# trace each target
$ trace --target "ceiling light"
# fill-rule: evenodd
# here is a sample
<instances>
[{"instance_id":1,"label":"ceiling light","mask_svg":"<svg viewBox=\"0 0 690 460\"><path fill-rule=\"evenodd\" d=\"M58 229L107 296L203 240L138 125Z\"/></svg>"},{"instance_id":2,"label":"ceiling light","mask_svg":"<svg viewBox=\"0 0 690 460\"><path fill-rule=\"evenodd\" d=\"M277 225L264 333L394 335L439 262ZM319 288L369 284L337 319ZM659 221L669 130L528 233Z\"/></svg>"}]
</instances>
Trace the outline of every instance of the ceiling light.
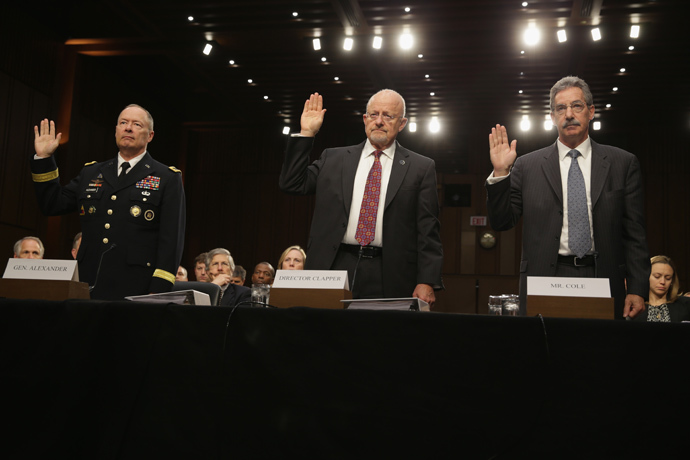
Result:
<instances>
[{"instance_id":1,"label":"ceiling light","mask_svg":"<svg viewBox=\"0 0 690 460\"><path fill-rule=\"evenodd\" d=\"M519 90L518 92L519 94L523 94L523 90Z\"/></svg>"},{"instance_id":2,"label":"ceiling light","mask_svg":"<svg viewBox=\"0 0 690 460\"><path fill-rule=\"evenodd\" d=\"M593 124L593 130L600 130L601 128L601 122L599 121L594 121Z\"/></svg>"},{"instance_id":3,"label":"ceiling light","mask_svg":"<svg viewBox=\"0 0 690 460\"><path fill-rule=\"evenodd\" d=\"M378 36L375 36L373 40L372 47L375 49L381 49L382 45L382 37Z\"/></svg>"},{"instance_id":4,"label":"ceiling light","mask_svg":"<svg viewBox=\"0 0 690 460\"><path fill-rule=\"evenodd\" d=\"M415 122L411 122L408 124L408 128L410 132L416 132L417 130L417 123Z\"/></svg>"},{"instance_id":5,"label":"ceiling light","mask_svg":"<svg viewBox=\"0 0 690 460\"><path fill-rule=\"evenodd\" d=\"M440 130L440 124L437 117L433 116L429 124L429 128L430 132L434 133L438 133Z\"/></svg>"},{"instance_id":6,"label":"ceiling light","mask_svg":"<svg viewBox=\"0 0 690 460\"><path fill-rule=\"evenodd\" d=\"M520 129L523 131L527 131L530 129L531 125L529 118L527 115L523 115L522 119L520 123Z\"/></svg>"},{"instance_id":7,"label":"ceiling light","mask_svg":"<svg viewBox=\"0 0 690 460\"><path fill-rule=\"evenodd\" d=\"M326 62L327 60L327 58L326 57L322 57L321 60L322 62Z\"/></svg>"},{"instance_id":8,"label":"ceiling light","mask_svg":"<svg viewBox=\"0 0 690 460\"><path fill-rule=\"evenodd\" d=\"M293 12L292 15L293 17L297 17L298 16L298 12Z\"/></svg>"},{"instance_id":9,"label":"ceiling light","mask_svg":"<svg viewBox=\"0 0 690 460\"><path fill-rule=\"evenodd\" d=\"M635 47L631 45L631 46L628 47L629 50L632 51L636 48Z\"/></svg>"},{"instance_id":10,"label":"ceiling light","mask_svg":"<svg viewBox=\"0 0 690 460\"><path fill-rule=\"evenodd\" d=\"M595 28L591 30L592 38L595 41L597 41L601 39L601 33L599 28Z\"/></svg>"},{"instance_id":11,"label":"ceiling light","mask_svg":"<svg viewBox=\"0 0 690 460\"><path fill-rule=\"evenodd\" d=\"M611 89L615 92L618 91L618 87L614 87Z\"/></svg>"},{"instance_id":12,"label":"ceiling light","mask_svg":"<svg viewBox=\"0 0 690 460\"><path fill-rule=\"evenodd\" d=\"M435 92L430 92L430 96L435 96Z\"/></svg>"},{"instance_id":13,"label":"ceiling light","mask_svg":"<svg viewBox=\"0 0 690 460\"><path fill-rule=\"evenodd\" d=\"M522 6L525 7L529 6L528 5L528 2L524 1L526 2L522 2Z\"/></svg>"},{"instance_id":14,"label":"ceiling light","mask_svg":"<svg viewBox=\"0 0 690 460\"><path fill-rule=\"evenodd\" d=\"M270 98L268 97L270 96L266 95L262 97L265 99L263 100L267 100Z\"/></svg>"},{"instance_id":15,"label":"ceiling light","mask_svg":"<svg viewBox=\"0 0 690 460\"><path fill-rule=\"evenodd\" d=\"M425 74L425 78L428 79L430 78L430 75L429 74Z\"/></svg>"},{"instance_id":16,"label":"ceiling light","mask_svg":"<svg viewBox=\"0 0 690 460\"><path fill-rule=\"evenodd\" d=\"M606 108L611 108L612 106L612 104L608 103L607 105L606 103Z\"/></svg>"},{"instance_id":17,"label":"ceiling light","mask_svg":"<svg viewBox=\"0 0 690 460\"><path fill-rule=\"evenodd\" d=\"M530 24L528 28L525 31L523 35L524 42L529 46L534 46L539 42L540 38L540 32L534 24Z\"/></svg>"},{"instance_id":18,"label":"ceiling light","mask_svg":"<svg viewBox=\"0 0 690 460\"><path fill-rule=\"evenodd\" d=\"M335 82L336 81L339 81L339 77L335 76L337 77L334 77Z\"/></svg>"},{"instance_id":19,"label":"ceiling light","mask_svg":"<svg viewBox=\"0 0 690 460\"><path fill-rule=\"evenodd\" d=\"M247 81L250 85L251 83L252 85L253 81L252 79L248 79Z\"/></svg>"},{"instance_id":20,"label":"ceiling light","mask_svg":"<svg viewBox=\"0 0 690 460\"><path fill-rule=\"evenodd\" d=\"M233 60L229 60L229 64L232 65L236 64L235 63L235 61Z\"/></svg>"},{"instance_id":21,"label":"ceiling light","mask_svg":"<svg viewBox=\"0 0 690 460\"><path fill-rule=\"evenodd\" d=\"M521 50L521 55L524 55L525 53L525 51L523 50Z\"/></svg>"},{"instance_id":22,"label":"ceiling light","mask_svg":"<svg viewBox=\"0 0 690 460\"><path fill-rule=\"evenodd\" d=\"M423 59L423 54L418 54L417 57L421 59L422 57Z\"/></svg>"},{"instance_id":23,"label":"ceiling light","mask_svg":"<svg viewBox=\"0 0 690 460\"><path fill-rule=\"evenodd\" d=\"M352 50L353 44L353 39L349 37L348 37L344 39L343 45L343 49L348 51Z\"/></svg>"},{"instance_id":24,"label":"ceiling light","mask_svg":"<svg viewBox=\"0 0 690 460\"><path fill-rule=\"evenodd\" d=\"M551 120L550 115L545 115L545 119L543 124L544 130L548 131L552 130L553 126L553 124Z\"/></svg>"},{"instance_id":25,"label":"ceiling light","mask_svg":"<svg viewBox=\"0 0 690 460\"><path fill-rule=\"evenodd\" d=\"M626 72L626 68L620 68L620 73L624 73Z\"/></svg>"},{"instance_id":26,"label":"ceiling light","mask_svg":"<svg viewBox=\"0 0 690 460\"><path fill-rule=\"evenodd\" d=\"M632 38L637 38L639 37L640 27L639 25L633 25L632 27L631 25L630 36Z\"/></svg>"},{"instance_id":27,"label":"ceiling light","mask_svg":"<svg viewBox=\"0 0 690 460\"><path fill-rule=\"evenodd\" d=\"M567 41L567 35L565 30L563 29L559 30L558 30L557 34L558 40L561 44L562 43Z\"/></svg>"},{"instance_id":28,"label":"ceiling light","mask_svg":"<svg viewBox=\"0 0 690 460\"><path fill-rule=\"evenodd\" d=\"M288 135L290 132L290 127L286 126L285 126L282 131L282 132L284 135Z\"/></svg>"},{"instance_id":29,"label":"ceiling light","mask_svg":"<svg viewBox=\"0 0 690 460\"><path fill-rule=\"evenodd\" d=\"M203 54L208 55L210 54L213 47L211 44L207 43L204 48L203 53Z\"/></svg>"},{"instance_id":30,"label":"ceiling light","mask_svg":"<svg viewBox=\"0 0 690 460\"><path fill-rule=\"evenodd\" d=\"M191 22L194 21L194 17L190 15L187 19Z\"/></svg>"},{"instance_id":31,"label":"ceiling light","mask_svg":"<svg viewBox=\"0 0 690 460\"><path fill-rule=\"evenodd\" d=\"M319 50L321 49L321 45L320 40L319 38L314 38L313 41L313 46L314 50Z\"/></svg>"},{"instance_id":32,"label":"ceiling light","mask_svg":"<svg viewBox=\"0 0 690 460\"><path fill-rule=\"evenodd\" d=\"M407 13L409 13L411 10L411 8L409 7L405 7L404 11Z\"/></svg>"},{"instance_id":33,"label":"ceiling light","mask_svg":"<svg viewBox=\"0 0 690 460\"><path fill-rule=\"evenodd\" d=\"M405 33L400 35L399 40L400 47L404 49L411 49L413 45L413 37L410 33Z\"/></svg>"}]
</instances>

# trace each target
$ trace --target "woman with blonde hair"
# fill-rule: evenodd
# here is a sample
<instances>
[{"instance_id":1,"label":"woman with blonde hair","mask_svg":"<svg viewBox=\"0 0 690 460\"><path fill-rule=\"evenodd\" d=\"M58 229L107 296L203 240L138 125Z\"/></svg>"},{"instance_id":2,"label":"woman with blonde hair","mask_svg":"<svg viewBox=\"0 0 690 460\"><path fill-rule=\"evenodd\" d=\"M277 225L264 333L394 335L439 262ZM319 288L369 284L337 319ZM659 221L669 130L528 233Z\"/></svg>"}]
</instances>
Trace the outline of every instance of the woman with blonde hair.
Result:
<instances>
[{"instance_id":1,"label":"woman with blonde hair","mask_svg":"<svg viewBox=\"0 0 690 460\"><path fill-rule=\"evenodd\" d=\"M306 259L306 253L299 245L294 245L287 248L280 257L277 267L277 269L288 270L303 270Z\"/></svg>"},{"instance_id":2,"label":"woman with blonde hair","mask_svg":"<svg viewBox=\"0 0 690 460\"><path fill-rule=\"evenodd\" d=\"M658 255L651 258L651 271L649 281L650 285L649 292L649 299L646 310L635 317L636 320L655 322L673 322L690 321L690 304L679 297L680 285L674 262L669 257L662 255Z\"/></svg>"}]
</instances>

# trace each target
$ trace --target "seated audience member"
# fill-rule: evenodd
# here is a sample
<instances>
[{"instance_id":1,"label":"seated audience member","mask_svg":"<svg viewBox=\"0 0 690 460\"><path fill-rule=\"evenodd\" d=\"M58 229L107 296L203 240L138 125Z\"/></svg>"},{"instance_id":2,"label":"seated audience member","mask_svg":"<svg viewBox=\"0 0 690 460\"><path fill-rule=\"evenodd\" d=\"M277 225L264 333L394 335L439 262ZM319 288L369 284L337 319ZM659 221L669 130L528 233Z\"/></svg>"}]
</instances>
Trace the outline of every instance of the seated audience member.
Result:
<instances>
[{"instance_id":1,"label":"seated audience member","mask_svg":"<svg viewBox=\"0 0 690 460\"><path fill-rule=\"evenodd\" d=\"M240 265L236 265L231 278L230 282L234 284L240 285L244 285L246 277L246 270Z\"/></svg>"},{"instance_id":2,"label":"seated audience member","mask_svg":"<svg viewBox=\"0 0 690 460\"><path fill-rule=\"evenodd\" d=\"M277 265L278 269L287 270L303 270L306 259L306 255L303 249L299 245L295 245L287 248L282 254Z\"/></svg>"},{"instance_id":3,"label":"seated audience member","mask_svg":"<svg viewBox=\"0 0 690 460\"><path fill-rule=\"evenodd\" d=\"M218 248L208 251L206 261L207 269L207 273L210 282L221 286L221 294L220 305L225 306L233 306L243 301L251 300L251 290L247 287L231 283L231 279L235 266L234 261L229 251L223 248Z\"/></svg>"},{"instance_id":4,"label":"seated audience member","mask_svg":"<svg viewBox=\"0 0 690 460\"><path fill-rule=\"evenodd\" d=\"M71 252L72 257L76 260L81 243L82 237L82 232L78 232L74 237Z\"/></svg>"},{"instance_id":5,"label":"seated audience member","mask_svg":"<svg viewBox=\"0 0 690 460\"><path fill-rule=\"evenodd\" d=\"M178 268L176 275L176 281L188 281L188 273L186 269L182 266L180 265Z\"/></svg>"},{"instance_id":6,"label":"seated audience member","mask_svg":"<svg viewBox=\"0 0 690 460\"><path fill-rule=\"evenodd\" d=\"M205 282L210 282L207 274L206 259L207 253L200 253L195 259L195 267L194 269L196 281Z\"/></svg>"},{"instance_id":7,"label":"seated audience member","mask_svg":"<svg viewBox=\"0 0 690 460\"><path fill-rule=\"evenodd\" d=\"M690 303L683 301L679 301L678 294L680 290L679 283L679 278L676 272L674 263L668 256L658 255L651 258L651 274L649 280L650 284L649 293L649 301L645 310L636 316L634 320L654 322L678 322L690 320Z\"/></svg>"},{"instance_id":8,"label":"seated audience member","mask_svg":"<svg viewBox=\"0 0 690 460\"><path fill-rule=\"evenodd\" d=\"M44 245L38 237L28 236L17 241L14 246L14 258L38 259L42 259L45 251Z\"/></svg>"},{"instance_id":9,"label":"seated audience member","mask_svg":"<svg viewBox=\"0 0 690 460\"><path fill-rule=\"evenodd\" d=\"M260 262L255 268L252 277L252 284L272 284L274 280L275 274L275 270L270 263L266 262Z\"/></svg>"}]
</instances>

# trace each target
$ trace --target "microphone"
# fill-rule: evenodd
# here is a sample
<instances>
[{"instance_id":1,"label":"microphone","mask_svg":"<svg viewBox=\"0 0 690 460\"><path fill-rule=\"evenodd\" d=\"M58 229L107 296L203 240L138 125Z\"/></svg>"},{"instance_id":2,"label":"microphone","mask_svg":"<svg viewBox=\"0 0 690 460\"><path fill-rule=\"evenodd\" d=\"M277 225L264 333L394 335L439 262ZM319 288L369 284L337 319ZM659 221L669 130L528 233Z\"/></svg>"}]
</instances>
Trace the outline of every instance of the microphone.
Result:
<instances>
[{"instance_id":1,"label":"microphone","mask_svg":"<svg viewBox=\"0 0 690 460\"><path fill-rule=\"evenodd\" d=\"M113 243L107 250L103 251L100 258L94 283L94 285L89 287L89 292L91 293L95 288L96 287L99 276L104 255L116 247L116 243Z\"/></svg>"}]
</instances>

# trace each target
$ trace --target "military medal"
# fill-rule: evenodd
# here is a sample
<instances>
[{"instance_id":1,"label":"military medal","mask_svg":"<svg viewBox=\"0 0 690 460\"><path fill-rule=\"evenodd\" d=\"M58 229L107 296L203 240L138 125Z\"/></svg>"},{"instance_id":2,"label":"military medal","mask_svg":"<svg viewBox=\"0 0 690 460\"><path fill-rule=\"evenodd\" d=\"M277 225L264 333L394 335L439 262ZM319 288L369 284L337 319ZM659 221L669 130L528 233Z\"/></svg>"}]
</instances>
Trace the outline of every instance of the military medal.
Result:
<instances>
[{"instance_id":1,"label":"military medal","mask_svg":"<svg viewBox=\"0 0 690 460\"><path fill-rule=\"evenodd\" d=\"M95 206L90 206L88 210L89 214L93 214L97 211L96 210Z\"/></svg>"},{"instance_id":2,"label":"military medal","mask_svg":"<svg viewBox=\"0 0 690 460\"><path fill-rule=\"evenodd\" d=\"M138 217L141 213L141 209L140 207L135 205L130 208L130 214L134 217Z\"/></svg>"},{"instance_id":3,"label":"military medal","mask_svg":"<svg viewBox=\"0 0 690 460\"><path fill-rule=\"evenodd\" d=\"M144 218L148 221L152 221L154 218L154 214L153 210L146 210L144 214Z\"/></svg>"}]
</instances>

